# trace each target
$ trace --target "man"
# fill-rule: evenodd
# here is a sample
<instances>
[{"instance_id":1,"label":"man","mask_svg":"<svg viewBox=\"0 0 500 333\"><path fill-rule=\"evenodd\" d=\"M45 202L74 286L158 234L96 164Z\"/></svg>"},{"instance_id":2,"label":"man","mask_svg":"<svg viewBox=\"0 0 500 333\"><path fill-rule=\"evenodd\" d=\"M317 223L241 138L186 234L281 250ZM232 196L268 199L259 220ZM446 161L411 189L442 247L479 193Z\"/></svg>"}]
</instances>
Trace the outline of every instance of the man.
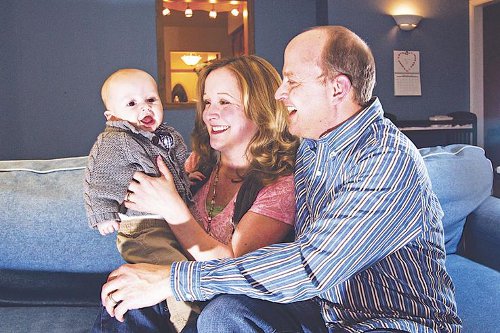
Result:
<instances>
[{"instance_id":1,"label":"man","mask_svg":"<svg viewBox=\"0 0 500 333\"><path fill-rule=\"evenodd\" d=\"M461 324L456 311L452 283L444 268L445 256L440 204L432 192L424 164L416 148L384 117L380 102L371 96L375 81L375 65L370 49L359 37L347 29L339 26L316 27L295 37L286 48L282 83L275 96L289 108L290 132L303 138L298 154L295 174L297 209L296 240L292 243L272 245L236 259L173 263L169 277L166 269L160 272L150 267L124 267L110 274L113 280L103 287L102 300L109 312L121 320L127 309L154 304L172 293L181 300L211 300L198 319L198 331L203 332L299 331L322 332L399 332L460 332ZM119 300L125 300L115 308L106 298L109 294L122 289ZM142 292L134 292L124 284L143 277L152 282L135 284ZM322 319L315 314L320 310Z\"/></svg>"}]
</instances>

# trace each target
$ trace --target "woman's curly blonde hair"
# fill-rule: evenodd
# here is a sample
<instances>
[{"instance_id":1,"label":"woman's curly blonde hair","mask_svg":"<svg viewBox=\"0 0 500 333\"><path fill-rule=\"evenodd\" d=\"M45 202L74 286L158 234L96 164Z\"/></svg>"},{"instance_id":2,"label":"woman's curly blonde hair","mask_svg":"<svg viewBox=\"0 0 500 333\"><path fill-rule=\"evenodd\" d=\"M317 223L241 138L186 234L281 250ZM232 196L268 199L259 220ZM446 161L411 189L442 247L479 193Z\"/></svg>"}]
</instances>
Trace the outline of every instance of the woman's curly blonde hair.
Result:
<instances>
[{"instance_id":1,"label":"woman's curly blonde hair","mask_svg":"<svg viewBox=\"0 0 500 333\"><path fill-rule=\"evenodd\" d=\"M192 134L192 149L199 158L196 169L200 171L209 170L215 166L218 160L218 152L211 148L208 130L203 120L205 105L203 97L206 79L211 72L217 69L224 68L229 70L235 75L242 93L242 100L246 117L255 123L258 129L248 146L246 153L250 163L250 167L242 177L253 174L261 180L263 185L267 185L279 177L291 174L294 169L296 152L299 142L298 138L290 134L286 120L288 112L285 106L274 98L274 94L281 83L281 78L272 65L264 59L254 55L245 55L228 59L216 60L205 67L200 73L197 86L197 95L198 99L194 130Z\"/></svg>"}]
</instances>

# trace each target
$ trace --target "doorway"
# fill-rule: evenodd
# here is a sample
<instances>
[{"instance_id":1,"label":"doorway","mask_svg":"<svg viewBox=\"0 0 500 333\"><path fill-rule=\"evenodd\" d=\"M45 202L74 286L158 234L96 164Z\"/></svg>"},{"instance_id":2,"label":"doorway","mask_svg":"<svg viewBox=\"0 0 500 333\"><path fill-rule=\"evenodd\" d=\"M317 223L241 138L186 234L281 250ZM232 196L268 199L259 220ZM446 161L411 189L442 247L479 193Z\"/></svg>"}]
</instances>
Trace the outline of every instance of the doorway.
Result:
<instances>
[{"instance_id":1,"label":"doorway","mask_svg":"<svg viewBox=\"0 0 500 333\"><path fill-rule=\"evenodd\" d=\"M254 53L253 22L253 0L232 1L228 0L193 0L189 1L181 0L156 0L158 82L160 97L168 109L192 108L196 102L196 86L198 74L202 68L215 59Z\"/></svg>"}]
</instances>

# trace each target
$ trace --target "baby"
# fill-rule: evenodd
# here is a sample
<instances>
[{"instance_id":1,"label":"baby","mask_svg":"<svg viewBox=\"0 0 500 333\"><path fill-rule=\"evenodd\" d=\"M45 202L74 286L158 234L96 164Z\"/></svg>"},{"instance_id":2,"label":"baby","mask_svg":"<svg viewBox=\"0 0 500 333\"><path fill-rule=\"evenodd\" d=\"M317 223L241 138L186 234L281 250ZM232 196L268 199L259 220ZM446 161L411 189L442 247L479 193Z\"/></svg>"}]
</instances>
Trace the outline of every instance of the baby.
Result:
<instances>
[{"instance_id":1,"label":"baby","mask_svg":"<svg viewBox=\"0 0 500 333\"><path fill-rule=\"evenodd\" d=\"M161 156L172 174L177 191L188 204L191 200L191 194L187 177L183 166L186 159L187 149L181 135L171 127L163 124L163 109L154 78L146 72L136 69L121 69L111 75L103 84L101 94L106 110L104 114L107 120L104 132L99 135L89 154L89 160L85 174L84 191L85 205L90 227L97 228L103 236L118 231L117 246L123 258L130 263L170 264L175 261L187 260L166 222L160 218L141 212L127 210L123 204L128 198L128 187L135 171L141 171L151 176L161 176L156 164L156 156ZM176 330L180 331L191 316L194 305L178 302L173 299L167 299L171 320Z\"/></svg>"}]
</instances>

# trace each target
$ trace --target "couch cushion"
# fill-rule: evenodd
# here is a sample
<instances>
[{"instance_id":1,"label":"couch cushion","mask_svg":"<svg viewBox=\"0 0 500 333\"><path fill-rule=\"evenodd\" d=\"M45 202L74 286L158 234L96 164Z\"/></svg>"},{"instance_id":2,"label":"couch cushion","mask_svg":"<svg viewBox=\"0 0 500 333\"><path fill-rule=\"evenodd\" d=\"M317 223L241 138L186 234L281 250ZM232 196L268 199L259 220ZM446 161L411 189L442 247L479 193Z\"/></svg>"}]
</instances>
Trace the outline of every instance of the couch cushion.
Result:
<instances>
[{"instance_id":1,"label":"couch cushion","mask_svg":"<svg viewBox=\"0 0 500 333\"><path fill-rule=\"evenodd\" d=\"M48 332L53 333L85 333L89 332L100 310L100 307L54 307L48 306L46 307L0 307L0 332L46 333Z\"/></svg>"},{"instance_id":2,"label":"couch cushion","mask_svg":"<svg viewBox=\"0 0 500 333\"><path fill-rule=\"evenodd\" d=\"M487 267L455 254L447 256L446 263L446 267L455 285L455 296L459 315L463 322L463 333L469 332L473 333L480 332L497 332L500 325L500 273Z\"/></svg>"},{"instance_id":3,"label":"couch cushion","mask_svg":"<svg viewBox=\"0 0 500 333\"><path fill-rule=\"evenodd\" d=\"M97 306L101 304L100 297L101 287L106 281L108 273L79 273L57 272L25 271L0 269L0 307L5 306L35 306L39 305L48 306Z\"/></svg>"},{"instance_id":4,"label":"couch cushion","mask_svg":"<svg viewBox=\"0 0 500 333\"><path fill-rule=\"evenodd\" d=\"M431 181L433 190L436 194L444 211L443 224L444 228L446 253L455 253L461 237L466 217L491 194L493 176L491 162L485 157L483 148L466 145L450 145L425 148L419 150L424 159Z\"/></svg>"},{"instance_id":5,"label":"couch cushion","mask_svg":"<svg viewBox=\"0 0 500 333\"><path fill-rule=\"evenodd\" d=\"M108 272L117 267L123 262L115 246L115 235L103 237L96 231L89 229L86 218L83 201L83 178L87 157L29 161L0 161L0 237L2 244L0 248L0 269L30 271L77 272Z\"/></svg>"},{"instance_id":6,"label":"couch cushion","mask_svg":"<svg viewBox=\"0 0 500 333\"><path fill-rule=\"evenodd\" d=\"M462 237L461 249L459 253L465 257L494 269L500 272L500 258L498 253L500 246L500 198L490 196L476 209L467 217L467 221L465 225Z\"/></svg>"}]
</instances>

